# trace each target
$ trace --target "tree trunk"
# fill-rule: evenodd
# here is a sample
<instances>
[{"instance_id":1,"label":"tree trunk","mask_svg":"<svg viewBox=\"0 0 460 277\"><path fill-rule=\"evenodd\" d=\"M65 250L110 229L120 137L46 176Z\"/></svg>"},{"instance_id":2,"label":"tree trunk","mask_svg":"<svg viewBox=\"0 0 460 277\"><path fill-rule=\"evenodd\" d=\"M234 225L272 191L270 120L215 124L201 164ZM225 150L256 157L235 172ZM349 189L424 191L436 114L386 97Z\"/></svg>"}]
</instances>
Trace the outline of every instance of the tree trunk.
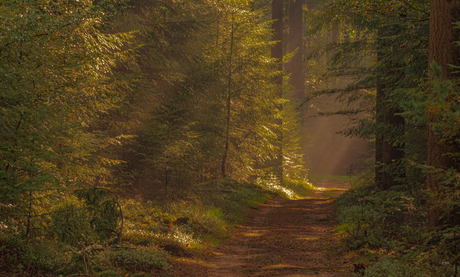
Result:
<instances>
[{"instance_id":1,"label":"tree trunk","mask_svg":"<svg viewBox=\"0 0 460 277\"><path fill-rule=\"evenodd\" d=\"M388 190L394 186L401 185L401 181L405 176L405 170L402 164L405 156L404 145L399 146L394 144L396 138L386 134L383 143L382 160L385 167L382 176L381 188L384 190ZM403 117L395 114L400 112L400 109L394 107L396 103L391 103L389 95L385 95L386 100L384 111L384 123L387 129L391 128L393 131L390 133L398 135L404 135L405 121ZM385 93L388 94L393 83L387 83L387 88Z\"/></svg>"},{"instance_id":2,"label":"tree trunk","mask_svg":"<svg viewBox=\"0 0 460 277\"><path fill-rule=\"evenodd\" d=\"M298 102L302 101L305 97L305 78L303 70L303 26L302 22L303 10L302 8L303 2L302 0L289 0L289 33L287 45L287 49L288 53L296 52L290 61L286 64L286 68L290 76L289 82L294 88L294 92L293 99Z\"/></svg>"},{"instance_id":3,"label":"tree trunk","mask_svg":"<svg viewBox=\"0 0 460 277\"><path fill-rule=\"evenodd\" d=\"M378 130L375 135L375 181L379 188L383 190L383 182L384 178L382 169L383 161L383 146L384 136L380 130ZM384 107L384 85L378 82L376 89L376 123L380 126L384 124L384 115L383 111Z\"/></svg>"},{"instance_id":4,"label":"tree trunk","mask_svg":"<svg viewBox=\"0 0 460 277\"><path fill-rule=\"evenodd\" d=\"M278 42L272 46L271 53L271 57L277 59L278 63L278 70L281 71L283 70L283 64L282 62L283 54L283 5L283 0L272 0L272 16L273 24L272 28L274 33L273 40ZM277 174L281 184L283 184L283 178L284 174L283 165L283 143L282 120L280 119L277 123L279 127L278 137L279 149L276 165L277 170ZM282 86L283 84L283 75L276 76L274 82L278 87L278 95L281 99L283 96ZM278 108L282 110L283 108L281 104Z\"/></svg>"},{"instance_id":5,"label":"tree trunk","mask_svg":"<svg viewBox=\"0 0 460 277\"><path fill-rule=\"evenodd\" d=\"M431 0L431 11L429 37L429 63L435 62L442 67L442 74L444 79L448 80L452 78L451 68L447 65L459 65L459 48L452 43L459 39L458 30L454 29L452 23L459 21L459 13L460 1L456 0ZM453 163L452 158L447 155L450 151L451 146L438 135L434 131L430 125L434 122L435 114L431 111L427 109L427 118L428 122L427 133L427 157L426 164L434 169L447 170ZM428 203L428 226L432 229L440 225L439 218L441 213L439 196L440 184L443 180L436 173L432 172L427 175ZM436 96L436 91L431 91L432 96Z\"/></svg>"},{"instance_id":6,"label":"tree trunk","mask_svg":"<svg viewBox=\"0 0 460 277\"><path fill-rule=\"evenodd\" d=\"M378 128L375 134L375 182L379 188L383 190L384 187L383 182L384 178L382 168L383 162L383 152L384 132L381 127L384 125L384 121L385 93L384 94L385 86L383 80L378 80L376 86L376 123ZM378 33L376 45L377 45L377 60L379 63L382 62L383 57L382 53L384 46L381 42L380 37L383 32L382 28L379 28Z\"/></svg>"},{"instance_id":7,"label":"tree trunk","mask_svg":"<svg viewBox=\"0 0 460 277\"><path fill-rule=\"evenodd\" d=\"M404 177L405 179L405 169L403 163L405 157L404 144L400 145L397 145L397 140L404 136L405 121L403 117L395 114L402 112L400 108L398 99L391 95L392 90L397 86L399 81L403 78L404 73L403 68L405 66L394 62L387 62L385 75L387 80L386 82L385 95L384 121L385 127L385 138L383 142L383 155L382 157L385 168L383 173L382 188L384 190L388 190L394 186L401 185ZM394 52L399 50L399 46L389 45L390 49Z\"/></svg>"},{"instance_id":8,"label":"tree trunk","mask_svg":"<svg viewBox=\"0 0 460 277\"><path fill-rule=\"evenodd\" d=\"M225 144L223 156L222 161L221 170L223 178L227 177L226 172L226 163L228 155L229 149L229 138L230 130L231 108L231 104L232 82L232 76L233 56L234 34L234 14L232 13L231 35L230 46L229 60L228 69L228 88L227 92L226 115L226 119L225 140Z\"/></svg>"},{"instance_id":9,"label":"tree trunk","mask_svg":"<svg viewBox=\"0 0 460 277\"><path fill-rule=\"evenodd\" d=\"M376 142L376 149L379 155L376 154L376 170L376 182L382 190L388 190L394 186L401 185L402 181L405 176L405 170L403 163L405 155L404 148L404 143L398 145L398 141L404 135L405 121L403 117L396 114L401 112L397 98L390 93L398 86L398 82L402 79L404 74L403 70L404 66L391 60L384 60L383 51L397 52L400 46L381 42L380 38L397 34L398 30L394 28L386 29L380 28L378 31L378 60L385 65L385 86L379 84L377 90L377 96L378 100L377 107L377 122L385 128L378 130Z\"/></svg>"}]
</instances>

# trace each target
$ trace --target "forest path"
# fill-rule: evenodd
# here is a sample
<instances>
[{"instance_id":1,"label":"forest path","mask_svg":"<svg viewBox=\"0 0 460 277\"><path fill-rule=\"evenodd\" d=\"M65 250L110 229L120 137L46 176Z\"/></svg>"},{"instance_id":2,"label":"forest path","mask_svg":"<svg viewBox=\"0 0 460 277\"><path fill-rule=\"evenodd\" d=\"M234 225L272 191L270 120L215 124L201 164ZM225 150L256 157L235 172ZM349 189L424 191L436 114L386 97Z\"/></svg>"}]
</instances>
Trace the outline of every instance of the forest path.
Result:
<instances>
[{"instance_id":1,"label":"forest path","mask_svg":"<svg viewBox=\"0 0 460 277\"><path fill-rule=\"evenodd\" d=\"M348 183L341 183L334 180L325 180L321 183L316 185L319 189L311 192L308 196L298 200L292 200L276 197L256 209L249 212L246 222L238 226L228 241L223 245L214 247L203 257L201 262L183 260L173 274L177 276L193 276L208 277L220 276L224 277L249 276L319 276L329 277L351 276L353 270L347 262L341 260L341 248L337 246L339 237L333 232L336 225L335 215L332 203L334 199L351 187Z\"/></svg>"}]
</instances>

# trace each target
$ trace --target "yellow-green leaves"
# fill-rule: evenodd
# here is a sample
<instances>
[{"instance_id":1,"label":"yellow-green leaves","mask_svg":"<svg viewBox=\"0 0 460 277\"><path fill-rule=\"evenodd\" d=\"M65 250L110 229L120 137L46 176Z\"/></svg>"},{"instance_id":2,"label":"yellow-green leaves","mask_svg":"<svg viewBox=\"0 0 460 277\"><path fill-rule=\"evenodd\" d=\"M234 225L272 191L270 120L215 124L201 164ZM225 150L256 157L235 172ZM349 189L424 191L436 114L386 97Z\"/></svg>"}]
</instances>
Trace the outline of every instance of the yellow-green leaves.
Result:
<instances>
[{"instance_id":1,"label":"yellow-green leaves","mask_svg":"<svg viewBox=\"0 0 460 277\"><path fill-rule=\"evenodd\" d=\"M105 34L101 32L101 24L106 22L112 13L105 5L114 4L121 5L122 2L106 1L96 6L90 1L7 0L0 3L0 122L0 199L0 204L14 204L18 217L24 217L28 213L38 213L36 209L43 208L44 199L59 199L58 191L77 186L93 184L95 179L108 173L107 168L117 162L102 155L101 150L109 145L104 136L91 130L91 126L100 115L115 107L114 97L106 93L118 94L109 75L111 68L123 55L121 48L131 34ZM23 224L20 228L30 228Z\"/></svg>"}]
</instances>

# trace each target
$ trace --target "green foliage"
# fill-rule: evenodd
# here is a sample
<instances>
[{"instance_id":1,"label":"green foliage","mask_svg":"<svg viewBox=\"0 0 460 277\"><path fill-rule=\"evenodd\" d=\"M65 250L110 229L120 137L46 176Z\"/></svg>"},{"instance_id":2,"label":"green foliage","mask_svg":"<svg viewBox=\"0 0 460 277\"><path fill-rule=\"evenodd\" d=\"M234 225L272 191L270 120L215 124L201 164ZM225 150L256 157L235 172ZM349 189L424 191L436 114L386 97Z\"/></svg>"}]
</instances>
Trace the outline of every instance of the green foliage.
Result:
<instances>
[{"instance_id":1,"label":"green foliage","mask_svg":"<svg viewBox=\"0 0 460 277\"><path fill-rule=\"evenodd\" d=\"M97 132L89 132L90 127L100 115L117 106L118 91L108 75L116 61L123 59L124 52L121 48L131 35L126 33L114 34L106 34L100 31L101 24L113 16L115 7L122 8L123 1L106 1L96 6L88 2L44 1L14 1L1 2L0 27L2 31L0 78L1 89L0 102L1 135L0 154L0 203L8 209L0 215L0 220L12 227L20 228L25 235L31 235L31 221L46 213L49 208L60 201L67 191L85 184L92 184L109 173L107 168L118 162L101 151L118 140L112 139Z\"/></svg>"},{"instance_id":2,"label":"green foliage","mask_svg":"<svg viewBox=\"0 0 460 277\"><path fill-rule=\"evenodd\" d=\"M419 205L414 197L404 191L380 191L372 187L352 189L341 196L336 203L339 213L339 219L342 224L341 229L348 231L352 236L348 239L352 243L357 243L354 247L359 247L363 244L370 243L370 247L386 245L390 238L400 241L416 241L420 243L419 231L415 231L423 222L424 207Z\"/></svg>"},{"instance_id":3,"label":"green foliage","mask_svg":"<svg viewBox=\"0 0 460 277\"><path fill-rule=\"evenodd\" d=\"M285 188L290 190L294 192L297 197L301 197L310 194L312 190L315 190L316 188L309 180L305 179L287 179L289 180L285 180L284 184Z\"/></svg>"},{"instance_id":4,"label":"green foliage","mask_svg":"<svg viewBox=\"0 0 460 277\"><path fill-rule=\"evenodd\" d=\"M412 265L404 262L399 261L395 259L384 258L379 261L374 263L367 268L366 268L364 276L369 277L378 277L382 276L395 277L407 277L414 276L418 277L433 276L428 272L423 270L421 267Z\"/></svg>"},{"instance_id":5,"label":"green foliage","mask_svg":"<svg viewBox=\"0 0 460 277\"><path fill-rule=\"evenodd\" d=\"M34 272L42 274L48 274L57 270L69 264L71 255L72 248L64 244L52 242L46 242L38 240L31 241L27 241L17 235L2 232L0 235L0 270L12 273L17 273Z\"/></svg>"},{"instance_id":6,"label":"green foliage","mask_svg":"<svg viewBox=\"0 0 460 277\"><path fill-rule=\"evenodd\" d=\"M121 208L116 197L108 189L100 188L93 188L89 189L80 189L73 192L74 196L69 197L64 201L50 208L49 218L49 226L43 230L53 234L55 239L73 245L83 247L102 241L108 241L114 238L116 243L120 238L123 218ZM43 221L48 218L42 218Z\"/></svg>"},{"instance_id":7,"label":"green foliage","mask_svg":"<svg viewBox=\"0 0 460 277\"><path fill-rule=\"evenodd\" d=\"M95 261L102 264L112 263L114 266L122 268L126 270L139 271L146 271L157 268L159 269L168 270L170 266L166 260L164 252L157 249L146 247L141 248L131 249L120 249L115 251L111 250L105 251L101 253L95 257Z\"/></svg>"},{"instance_id":8,"label":"green foliage","mask_svg":"<svg viewBox=\"0 0 460 277\"><path fill-rule=\"evenodd\" d=\"M54 206L51 211L51 217L50 215L51 224L47 231L53 234L55 239L59 241L83 247L93 243L96 241L96 235L93 231L85 211L85 205L76 198L71 196L67 201Z\"/></svg>"},{"instance_id":9,"label":"green foliage","mask_svg":"<svg viewBox=\"0 0 460 277\"><path fill-rule=\"evenodd\" d=\"M417 91L420 83L427 75L427 58L429 21L425 19L429 10L429 2L373 1L362 0L358 1L329 1L310 14L314 39L312 46L318 50L312 53L322 53L326 48L330 63L327 68L318 64L313 65L312 72L322 69L323 75L313 77L323 81L312 90L313 95L334 94L346 106L335 114L348 114L355 125L342 133L369 139L379 138L397 147L405 149L407 154L403 165L393 168L383 166L382 170L393 172L408 171L407 181L414 185L419 182L421 175L418 165L423 161L425 151L424 136L425 123L408 117L404 129L396 128L390 124L382 122L378 119L383 116L384 109L392 109L404 114L403 101L421 102ZM326 37L331 27L331 20L339 23L339 43L331 44L330 39ZM376 108L375 97L377 83L384 85L385 98ZM381 110L381 114L376 114L377 107ZM345 84L340 87L337 80Z\"/></svg>"},{"instance_id":10,"label":"green foliage","mask_svg":"<svg viewBox=\"0 0 460 277\"><path fill-rule=\"evenodd\" d=\"M279 100L276 95L271 80L277 73L274 62L270 57L270 41L271 31L269 22L264 20L262 11L251 11L248 1L199 2L181 1L171 7L167 2L153 1L133 1L135 8L133 12L119 18L120 24L114 28L123 30L140 29L134 40L141 44L138 55L133 59L133 63L125 68L118 68L120 77L132 80L131 90L123 105L127 109L121 116L113 114L113 119L125 121L117 131L123 132L127 131L136 134L137 138L123 148L123 158L127 163L119 166L119 174L128 182L136 181L136 186L143 191L147 198L152 199L160 195L182 197L193 184L206 181L220 175L225 155L225 167L229 176L245 179L254 173L255 161L262 162L273 158L275 140L273 118L277 116L275 106ZM228 136L229 150L224 147Z\"/></svg>"},{"instance_id":11,"label":"green foliage","mask_svg":"<svg viewBox=\"0 0 460 277\"><path fill-rule=\"evenodd\" d=\"M259 177L257 180L257 184L263 189L271 193L279 195L291 199L295 199L309 194L313 190L317 188L306 178L302 179L291 179L285 178L283 186L280 185L277 177L267 173L267 175Z\"/></svg>"},{"instance_id":12,"label":"green foliage","mask_svg":"<svg viewBox=\"0 0 460 277\"><path fill-rule=\"evenodd\" d=\"M349 250L357 250L363 253L378 253L382 254L382 259L368 267L365 272L365 276L410 276L408 274L420 274L420 276L450 276L455 268L455 261L458 255L456 248L458 239L457 235L458 227L445 228L442 232L429 232L426 227L426 209L425 194L422 189L414 190L401 189L396 187L387 191L380 191L373 183L358 180L357 185L339 197L335 203L341 225L338 227L338 231L348 234L344 240Z\"/></svg>"},{"instance_id":13,"label":"green foliage","mask_svg":"<svg viewBox=\"0 0 460 277\"><path fill-rule=\"evenodd\" d=\"M181 204L174 204L162 207L154 202L140 203L133 201L128 201L123 204L126 217L126 227L123 234L124 241L136 245L159 245L163 243L178 243L184 248L198 246L201 242L202 235L211 235L219 237L224 236L227 230L225 221L223 220L222 212L211 207L205 208L192 202ZM174 223L178 218L186 218L185 223Z\"/></svg>"},{"instance_id":14,"label":"green foliage","mask_svg":"<svg viewBox=\"0 0 460 277\"><path fill-rule=\"evenodd\" d=\"M244 212L246 207L256 207L258 203L262 203L266 201L267 195L265 191L259 187L253 184L229 179L223 179L221 180L208 182L200 184L198 195L205 206L214 207L221 211L221 218L233 222L241 222L244 218Z\"/></svg>"},{"instance_id":15,"label":"green foliage","mask_svg":"<svg viewBox=\"0 0 460 277\"><path fill-rule=\"evenodd\" d=\"M88 220L85 220L90 223L92 228L98 233L101 238L106 239L116 236L120 239L119 231L117 230L120 224L123 220L121 207L116 196L109 190L104 188L92 188L88 189L80 189L73 192L79 199L84 201Z\"/></svg>"}]
</instances>

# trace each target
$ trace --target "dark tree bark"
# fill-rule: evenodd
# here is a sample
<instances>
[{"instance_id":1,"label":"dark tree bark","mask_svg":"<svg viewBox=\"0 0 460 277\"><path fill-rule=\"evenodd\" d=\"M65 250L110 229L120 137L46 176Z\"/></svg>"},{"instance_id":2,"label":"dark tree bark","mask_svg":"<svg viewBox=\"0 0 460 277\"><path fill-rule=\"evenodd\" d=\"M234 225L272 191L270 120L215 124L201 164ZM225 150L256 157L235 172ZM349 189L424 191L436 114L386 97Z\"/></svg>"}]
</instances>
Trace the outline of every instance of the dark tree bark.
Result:
<instances>
[{"instance_id":1,"label":"dark tree bark","mask_svg":"<svg viewBox=\"0 0 460 277\"><path fill-rule=\"evenodd\" d=\"M387 76L391 80L386 83L385 98L385 104L383 118L383 120L387 130L391 129L393 132L385 132L383 143L382 160L385 167L382 176L381 188L384 190L388 190L394 186L403 184L401 182L405 176L405 170L402 164L405 157L404 145L397 145L395 136L404 136L405 121L403 117L395 114L401 112L396 103L394 103L389 95L389 93L395 84L395 81L401 77L397 75L402 72L387 70Z\"/></svg>"},{"instance_id":2,"label":"dark tree bark","mask_svg":"<svg viewBox=\"0 0 460 277\"><path fill-rule=\"evenodd\" d=\"M431 11L429 37L429 63L435 62L442 67L442 77L447 80L452 78L452 69L447 65L459 65L459 48L452 43L459 40L459 35L458 30L454 29L452 23L460 21L459 11L460 5L460 1L456 0L431 0ZM427 166L431 167L435 169L445 170L452 166L453 162L452 158L448 154L452 147L447 141L443 140L439 135L435 133L430 124L435 122L435 115L429 110L427 110L428 125L427 130ZM443 180L433 172L427 175L428 203L428 225L432 229L440 225L439 218L441 214L439 194L440 184ZM436 96L436 91L431 91L432 96Z\"/></svg>"},{"instance_id":3,"label":"dark tree bark","mask_svg":"<svg viewBox=\"0 0 460 277\"><path fill-rule=\"evenodd\" d=\"M383 80L378 80L376 86L376 123L379 129L375 132L375 181L378 187L383 190L384 187L383 182L384 178L382 168L383 163L384 165L383 156L383 151L384 133L381 128L384 124L384 122L385 92L384 94L385 86ZM383 58L383 54L382 53L384 46L379 38L383 33L382 27L378 31L378 38L376 43L377 47L377 61L381 62Z\"/></svg>"},{"instance_id":4,"label":"dark tree bark","mask_svg":"<svg viewBox=\"0 0 460 277\"><path fill-rule=\"evenodd\" d=\"M274 33L273 36L273 40L278 42L272 47L271 52L271 57L277 59L278 63L278 70L281 71L283 70L283 64L282 60L283 56L283 25L284 27L283 17L284 13L283 12L284 5L283 0L272 0L272 20L274 20L272 28ZM282 120L278 120L277 124L281 127L278 136L279 146L279 150L277 160L277 174L281 184L283 184L283 178L284 174L283 165L283 143L282 124ZM278 93L280 98L284 97L283 96L282 86L283 84L283 78L281 74L274 79L275 84L278 85ZM280 105L279 109L281 110L284 108Z\"/></svg>"},{"instance_id":5,"label":"dark tree bark","mask_svg":"<svg viewBox=\"0 0 460 277\"><path fill-rule=\"evenodd\" d=\"M375 181L379 188L383 190L383 180L384 180L382 168L383 163L383 146L384 136L380 130L378 130L375 136ZM376 123L380 126L384 124L384 112L383 114L384 106L384 101L385 97L384 92L384 85L378 82L376 89Z\"/></svg>"},{"instance_id":6,"label":"dark tree bark","mask_svg":"<svg viewBox=\"0 0 460 277\"><path fill-rule=\"evenodd\" d=\"M377 100L376 107L377 115L376 119L379 126L384 128L379 128L376 135L376 171L375 175L377 184L382 190L386 190L390 189L394 186L401 185L405 175L405 170L403 164L405 156L404 147L404 143L397 143L404 135L405 121L403 117L397 114L401 112L398 106L398 99L391 95L394 88L398 86L398 82L403 78L404 73L403 71L404 65L384 59L384 52L392 51L394 52L399 50L399 46L387 43L381 40L380 37L391 36L398 32L397 28L381 28L378 30L377 55L379 61L385 68L384 76L379 77L379 84L377 84ZM385 81L381 80L385 77Z\"/></svg>"},{"instance_id":7,"label":"dark tree bark","mask_svg":"<svg viewBox=\"0 0 460 277\"><path fill-rule=\"evenodd\" d=\"M305 98L305 78L303 70L303 26L302 22L303 8L302 10L303 0L289 0L289 33L287 45L287 49L288 53L296 51L295 55L292 58L286 65L286 69L290 75L290 83L294 88L294 94L293 96L294 100L300 102Z\"/></svg>"}]
</instances>

